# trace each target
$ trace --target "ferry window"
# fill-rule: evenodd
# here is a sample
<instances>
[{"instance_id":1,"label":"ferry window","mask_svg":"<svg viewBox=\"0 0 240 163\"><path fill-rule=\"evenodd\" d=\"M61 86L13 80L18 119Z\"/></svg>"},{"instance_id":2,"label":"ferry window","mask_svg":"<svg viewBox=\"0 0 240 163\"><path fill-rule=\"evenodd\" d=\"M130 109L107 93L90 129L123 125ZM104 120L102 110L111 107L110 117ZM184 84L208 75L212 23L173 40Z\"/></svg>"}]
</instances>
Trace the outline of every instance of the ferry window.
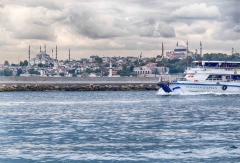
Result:
<instances>
[{"instance_id":1,"label":"ferry window","mask_svg":"<svg viewBox=\"0 0 240 163\"><path fill-rule=\"evenodd\" d=\"M235 80L240 80L240 75L232 75L232 79Z\"/></svg>"},{"instance_id":2,"label":"ferry window","mask_svg":"<svg viewBox=\"0 0 240 163\"><path fill-rule=\"evenodd\" d=\"M175 82L179 81L178 80L178 78L176 78L172 81Z\"/></svg>"},{"instance_id":3,"label":"ferry window","mask_svg":"<svg viewBox=\"0 0 240 163\"><path fill-rule=\"evenodd\" d=\"M186 81L186 78L179 78L179 81Z\"/></svg>"},{"instance_id":4,"label":"ferry window","mask_svg":"<svg viewBox=\"0 0 240 163\"><path fill-rule=\"evenodd\" d=\"M207 79L207 80L212 79L212 75L209 75Z\"/></svg>"},{"instance_id":5,"label":"ferry window","mask_svg":"<svg viewBox=\"0 0 240 163\"><path fill-rule=\"evenodd\" d=\"M222 75L209 75L207 79L205 80L218 80L222 79Z\"/></svg>"}]
</instances>

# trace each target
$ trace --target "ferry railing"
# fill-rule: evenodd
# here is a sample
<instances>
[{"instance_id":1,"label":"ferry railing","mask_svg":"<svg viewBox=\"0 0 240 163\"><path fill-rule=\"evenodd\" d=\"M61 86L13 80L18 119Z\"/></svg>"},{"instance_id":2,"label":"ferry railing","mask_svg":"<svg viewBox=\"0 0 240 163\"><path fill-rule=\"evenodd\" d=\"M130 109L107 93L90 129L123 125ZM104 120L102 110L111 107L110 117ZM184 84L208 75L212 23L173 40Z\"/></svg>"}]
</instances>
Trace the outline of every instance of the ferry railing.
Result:
<instances>
[{"instance_id":1,"label":"ferry railing","mask_svg":"<svg viewBox=\"0 0 240 163\"><path fill-rule=\"evenodd\" d=\"M205 82L240 82L240 80L228 79L224 80L220 79L207 79L209 80L205 80Z\"/></svg>"},{"instance_id":2,"label":"ferry railing","mask_svg":"<svg viewBox=\"0 0 240 163\"><path fill-rule=\"evenodd\" d=\"M228 70L240 70L240 67L213 67L203 66L205 67L201 66L203 67L196 66L192 66L194 67L189 67L185 69L187 70L191 70L192 68L197 69L203 69L201 70L210 69L222 69L225 70L223 69Z\"/></svg>"}]
</instances>

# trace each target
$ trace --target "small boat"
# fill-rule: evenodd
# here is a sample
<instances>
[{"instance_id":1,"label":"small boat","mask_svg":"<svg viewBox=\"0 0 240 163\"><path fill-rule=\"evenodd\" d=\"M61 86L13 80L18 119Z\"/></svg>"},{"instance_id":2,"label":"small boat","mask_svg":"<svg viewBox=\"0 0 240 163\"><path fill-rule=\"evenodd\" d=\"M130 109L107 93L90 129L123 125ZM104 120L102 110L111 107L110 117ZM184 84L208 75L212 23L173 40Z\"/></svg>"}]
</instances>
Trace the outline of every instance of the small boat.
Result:
<instances>
[{"instance_id":1,"label":"small boat","mask_svg":"<svg viewBox=\"0 0 240 163\"><path fill-rule=\"evenodd\" d=\"M200 92L219 93L240 94L240 62L234 61L193 61L190 67L187 67L185 71L186 75L183 77L174 79L173 81L165 82L161 82L161 80L158 84L164 92L169 93L175 92L180 90L180 91L184 93L195 92Z\"/></svg>"}]
</instances>

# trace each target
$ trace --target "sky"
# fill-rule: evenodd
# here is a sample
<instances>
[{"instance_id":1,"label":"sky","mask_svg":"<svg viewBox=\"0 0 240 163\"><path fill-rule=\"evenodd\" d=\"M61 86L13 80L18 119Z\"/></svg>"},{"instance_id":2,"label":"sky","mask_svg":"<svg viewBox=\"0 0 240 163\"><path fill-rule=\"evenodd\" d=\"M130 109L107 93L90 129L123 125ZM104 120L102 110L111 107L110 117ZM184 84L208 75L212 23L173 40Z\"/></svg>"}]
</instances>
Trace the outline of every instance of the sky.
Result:
<instances>
[{"instance_id":1,"label":"sky","mask_svg":"<svg viewBox=\"0 0 240 163\"><path fill-rule=\"evenodd\" d=\"M71 58L78 60L81 58L88 58L92 55L105 56L133 56L137 57L142 52L143 57L155 57L161 54L162 42L164 45L164 51L172 51L176 46L176 44L185 46L188 40L189 50L194 51L198 48L201 40L203 48L203 53L222 53L231 54L232 46L236 51L240 51L240 0L234 0L149 0L55 0L0 0L0 64L7 60L11 63L16 63L22 60L28 60L28 47L31 46L31 58L35 57L41 46L43 51L45 43L48 55L52 55L52 49L54 50L53 57L55 57L55 47L58 46L58 60L64 60L68 58L68 50L71 49Z\"/></svg>"}]
</instances>

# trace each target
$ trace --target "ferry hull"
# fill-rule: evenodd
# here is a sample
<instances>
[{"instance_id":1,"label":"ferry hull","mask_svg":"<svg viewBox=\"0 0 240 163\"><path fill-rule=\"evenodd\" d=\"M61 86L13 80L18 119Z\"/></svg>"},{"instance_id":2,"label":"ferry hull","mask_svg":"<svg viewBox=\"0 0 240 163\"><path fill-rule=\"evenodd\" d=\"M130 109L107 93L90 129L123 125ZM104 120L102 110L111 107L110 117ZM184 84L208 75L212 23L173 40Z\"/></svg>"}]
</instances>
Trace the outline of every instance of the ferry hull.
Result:
<instances>
[{"instance_id":1,"label":"ferry hull","mask_svg":"<svg viewBox=\"0 0 240 163\"><path fill-rule=\"evenodd\" d=\"M213 93L211 92L218 93L227 93L240 94L240 84L230 83L220 83L216 84L210 83L169 83L168 87L173 91L167 93L170 93L175 92L181 90L181 92L185 93L192 92L206 92Z\"/></svg>"}]
</instances>

